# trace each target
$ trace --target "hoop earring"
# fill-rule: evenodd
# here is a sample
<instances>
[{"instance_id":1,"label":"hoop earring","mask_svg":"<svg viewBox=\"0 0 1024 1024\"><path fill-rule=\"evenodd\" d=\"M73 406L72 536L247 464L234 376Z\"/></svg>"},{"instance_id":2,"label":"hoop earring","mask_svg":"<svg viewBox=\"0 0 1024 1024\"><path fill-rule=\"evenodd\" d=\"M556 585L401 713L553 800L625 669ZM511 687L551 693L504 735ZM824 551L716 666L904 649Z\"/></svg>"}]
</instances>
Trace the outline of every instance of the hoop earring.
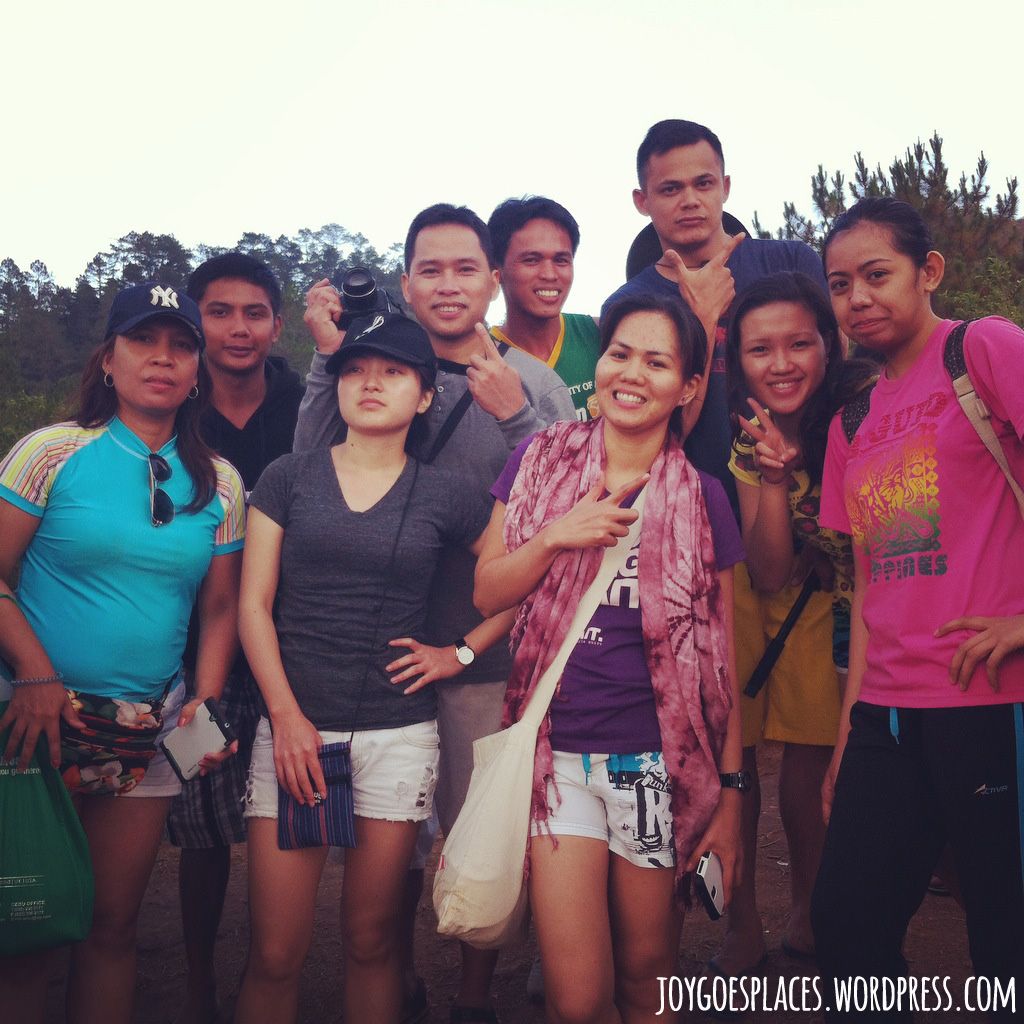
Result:
<instances>
[{"instance_id":1,"label":"hoop earring","mask_svg":"<svg viewBox=\"0 0 1024 1024\"><path fill-rule=\"evenodd\" d=\"M105 372L103 378L103 383L106 388L112 389L114 385L114 380L112 376L109 372Z\"/></svg>"},{"instance_id":2,"label":"hoop earring","mask_svg":"<svg viewBox=\"0 0 1024 1024\"><path fill-rule=\"evenodd\" d=\"M187 397L193 400L198 398L199 392L198 385L194 384L192 388L189 392Z\"/></svg>"}]
</instances>

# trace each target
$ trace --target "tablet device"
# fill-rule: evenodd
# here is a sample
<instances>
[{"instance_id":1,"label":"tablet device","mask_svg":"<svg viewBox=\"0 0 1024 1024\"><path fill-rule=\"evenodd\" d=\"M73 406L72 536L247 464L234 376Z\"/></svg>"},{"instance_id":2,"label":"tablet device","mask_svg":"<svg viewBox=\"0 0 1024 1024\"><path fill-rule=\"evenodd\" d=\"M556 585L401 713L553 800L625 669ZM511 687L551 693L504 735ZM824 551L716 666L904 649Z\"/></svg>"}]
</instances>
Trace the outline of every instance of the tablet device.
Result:
<instances>
[{"instance_id":1,"label":"tablet device","mask_svg":"<svg viewBox=\"0 0 1024 1024\"><path fill-rule=\"evenodd\" d=\"M235 739L234 735L229 725L221 720L216 700L208 698L197 710L193 720L187 725L176 728L159 744L174 771L182 782L187 782L200 773L200 762L205 755L222 751Z\"/></svg>"}]
</instances>

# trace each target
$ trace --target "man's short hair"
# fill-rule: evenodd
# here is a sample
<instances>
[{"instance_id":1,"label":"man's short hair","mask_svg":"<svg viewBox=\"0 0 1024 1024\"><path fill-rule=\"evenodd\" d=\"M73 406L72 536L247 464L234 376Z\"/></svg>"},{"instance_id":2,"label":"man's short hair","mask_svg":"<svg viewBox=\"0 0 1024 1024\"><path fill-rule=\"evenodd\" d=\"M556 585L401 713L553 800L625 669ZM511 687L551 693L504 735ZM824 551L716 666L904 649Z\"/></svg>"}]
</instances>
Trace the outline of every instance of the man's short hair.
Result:
<instances>
[{"instance_id":1,"label":"man's short hair","mask_svg":"<svg viewBox=\"0 0 1024 1024\"><path fill-rule=\"evenodd\" d=\"M546 197L540 196L525 196L520 198L509 198L497 206L488 220L488 226L493 246L495 260L499 266L505 262L512 235L532 220L539 219L549 220L563 228L569 236L572 252L576 252L580 238L579 226L572 214L562 205Z\"/></svg>"},{"instance_id":2,"label":"man's short hair","mask_svg":"<svg viewBox=\"0 0 1024 1024\"><path fill-rule=\"evenodd\" d=\"M280 315L282 304L282 293L280 285L273 273L263 262L247 254L235 251L209 258L193 271L187 282L186 293L195 303L200 303L209 285L215 281L227 278L242 279L264 291L270 304L274 317Z\"/></svg>"},{"instance_id":3,"label":"man's short hair","mask_svg":"<svg viewBox=\"0 0 1024 1024\"><path fill-rule=\"evenodd\" d=\"M637 172L640 188L646 188L647 164L652 156L665 154L674 148L695 145L702 141L707 142L718 156L724 171L724 156L720 140L710 129L696 122L679 119L665 119L651 126L637 152Z\"/></svg>"},{"instance_id":4,"label":"man's short hair","mask_svg":"<svg viewBox=\"0 0 1024 1024\"><path fill-rule=\"evenodd\" d=\"M406 236L404 252L404 264L406 273L410 271L416 239L419 233L429 227L452 224L466 226L475 233L486 258L490 269L495 269L494 255L490 232L487 226L477 214L467 207L443 203L438 203L423 210L413 219Z\"/></svg>"}]
</instances>

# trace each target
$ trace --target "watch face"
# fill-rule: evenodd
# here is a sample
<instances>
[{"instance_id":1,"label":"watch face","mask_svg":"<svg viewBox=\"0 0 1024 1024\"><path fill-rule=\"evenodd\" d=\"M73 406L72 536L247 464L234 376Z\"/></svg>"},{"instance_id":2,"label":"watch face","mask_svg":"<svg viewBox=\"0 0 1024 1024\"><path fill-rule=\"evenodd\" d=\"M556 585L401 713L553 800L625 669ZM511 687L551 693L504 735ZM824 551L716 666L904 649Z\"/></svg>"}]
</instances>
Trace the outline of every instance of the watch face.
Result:
<instances>
[{"instance_id":1,"label":"watch face","mask_svg":"<svg viewBox=\"0 0 1024 1024\"><path fill-rule=\"evenodd\" d=\"M474 651L468 646L460 646L456 645L456 656L461 665L468 666L473 663L475 656Z\"/></svg>"}]
</instances>

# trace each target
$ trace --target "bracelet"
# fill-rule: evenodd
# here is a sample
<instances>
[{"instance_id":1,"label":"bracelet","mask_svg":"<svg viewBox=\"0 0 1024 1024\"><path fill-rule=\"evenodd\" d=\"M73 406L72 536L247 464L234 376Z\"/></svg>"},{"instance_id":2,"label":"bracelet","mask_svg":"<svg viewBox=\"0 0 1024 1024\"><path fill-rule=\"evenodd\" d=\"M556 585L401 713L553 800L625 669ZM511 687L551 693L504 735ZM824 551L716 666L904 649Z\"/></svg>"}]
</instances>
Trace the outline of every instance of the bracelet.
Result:
<instances>
[{"instance_id":1,"label":"bracelet","mask_svg":"<svg viewBox=\"0 0 1024 1024\"><path fill-rule=\"evenodd\" d=\"M33 685L55 683L59 683L63 682L64 678L63 674L59 671L49 676L14 679L10 681L10 685L15 688L28 685Z\"/></svg>"},{"instance_id":2,"label":"bracelet","mask_svg":"<svg viewBox=\"0 0 1024 1024\"><path fill-rule=\"evenodd\" d=\"M735 772L719 773L720 784L723 789L735 789L742 793L752 789L752 776L751 771L744 769Z\"/></svg>"},{"instance_id":3,"label":"bracelet","mask_svg":"<svg viewBox=\"0 0 1024 1024\"><path fill-rule=\"evenodd\" d=\"M8 600L12 602L17 608L18 606L17 601L13 595L5 593L0 593L0 600Z\"/></svg>"}]
</instances>

